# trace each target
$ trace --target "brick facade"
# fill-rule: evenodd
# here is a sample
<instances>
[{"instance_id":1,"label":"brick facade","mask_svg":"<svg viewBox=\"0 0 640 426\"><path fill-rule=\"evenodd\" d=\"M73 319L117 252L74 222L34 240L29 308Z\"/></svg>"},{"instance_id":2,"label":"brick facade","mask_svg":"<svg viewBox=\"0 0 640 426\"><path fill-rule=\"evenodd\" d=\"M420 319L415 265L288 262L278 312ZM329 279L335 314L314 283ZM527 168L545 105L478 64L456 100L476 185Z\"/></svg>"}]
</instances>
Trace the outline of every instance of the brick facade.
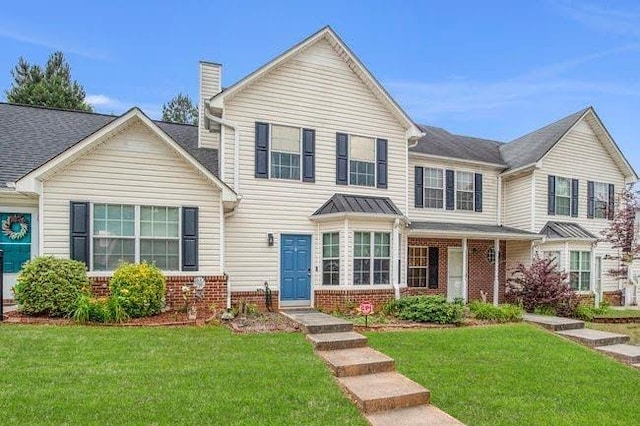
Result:
<instances>
[{"instance_id":1,"label":"brick facade","mask_svg":"<svg viewBox=\"0 0 640 426\"><path fill-rule=\"evenodd\" d=\"M604 291L603 294L603 301L607 303L611 306L622 306L623 300L623 292L620 290L617 290L613 291Z\"/></svg>"},{"instance_id":2,"label":"brick facade","mask_svg":"<svg viewBox=\"0 0 640 426\"><path fill-rule=\"evenodd\" d=\"M374 311L376 311L386 302L394 299L394 289L373 289L359 290L319 289L314 292L315 297L314 304L316 308L324 311L331 312L335 311L348 312L359 306L360 303L366 300L371 302L374 306Z\"/></svg>"},{"instance_id":3,"label":"brick facade","mask_svg":"<svg viewBox=\"0 0 640 426\"><path fill-rule=\"evenodd\" d=\"M266 296L265 291L232 291L231 296L231 305L237 308L241 303L252 304L256 305L259 311L267 311ZM277 291L272 291L271 298L271 310L275 312L279 310L279 292Z\"/></svg>"}]
</instances>

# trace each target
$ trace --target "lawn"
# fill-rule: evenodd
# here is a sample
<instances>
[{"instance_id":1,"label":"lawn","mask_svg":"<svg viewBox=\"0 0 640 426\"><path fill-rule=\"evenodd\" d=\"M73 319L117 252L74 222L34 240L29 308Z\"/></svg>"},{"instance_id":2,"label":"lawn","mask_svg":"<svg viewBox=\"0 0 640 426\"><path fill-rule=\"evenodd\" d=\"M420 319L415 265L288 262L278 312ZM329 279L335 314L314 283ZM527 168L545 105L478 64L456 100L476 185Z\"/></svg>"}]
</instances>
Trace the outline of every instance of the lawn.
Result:
<instances>
[{"instance_id":1,"label":"lawn","mask_svg":"<svg viewBox=\"0 0 640 426\"><path fill-rule=\"evenodd\" d=\"M604 323L587 323L587 327L590 328L616 333L630 335L630 344L640 345L640 323L616 323L612 324Z\"/></svg>"},{"instance_id":2,"label":"lawn","mask_svg":"<svg viewBox=\"0 0 640 426\"><path fill-rule=\"evenodd\" d=\"M597 315L600 317L625 318L633 317L632 318L640 317L640 309L610 309L603 315Z\"/></svg>"},{"instance_id":3,"label":"lawn","mask_svg":"<svg viewBox=\"0 0 640 426\"><path fill-rule=\"evenodd\" d=\"M134 424L315 425L366 425L355 407L343 394L324 365L313 353L311 347L301 334L276 334L232 335L227 329L218 327L188 328L151 328L24 326L0 325L0 425L22 424Z\"/></svg>"},{"instance_id":4,"label":"lawn","mask_svg":"<svg viewBox=\"0 0 640 426\"><path fill-rule=\"evenodd\" d=\"M640 402L640 372L579 345L527 324L499 326L382 333L368 333L370 345L396 359L399 371L430 389L434 404L469 425L637 425Z\"/></svg>"}]
</instances>

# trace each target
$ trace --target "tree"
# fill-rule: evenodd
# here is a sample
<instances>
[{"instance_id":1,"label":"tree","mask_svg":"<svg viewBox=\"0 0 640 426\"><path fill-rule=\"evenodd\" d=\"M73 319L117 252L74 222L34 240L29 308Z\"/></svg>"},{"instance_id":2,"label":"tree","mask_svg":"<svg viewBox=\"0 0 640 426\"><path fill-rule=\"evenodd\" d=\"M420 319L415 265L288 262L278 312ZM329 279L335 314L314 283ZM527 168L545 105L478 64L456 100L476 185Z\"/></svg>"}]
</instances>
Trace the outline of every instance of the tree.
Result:
<instances>
[{"instance_id":1,"label":"tree","mask_svg":"<svg viewBox=\"0 0 640 426\"><path fill-rule=\"evenodd\" d=\"M178 95L162 106L162 120L175 123L189 124L198 125L198 106L194 104L192 100L186 95L179 93Z\"/></svg>"},{"instance_id":2,"label":"tree","mask_svg":"<svg viewBox=\"0 0 640 426\"><path fill-rule=\"evenodd\" d=\"M609 275L628 283L629 277L629 268L634 260L640 259L640 242L637 238L636 219L636 211L639 207L637 193L633 191L629 187L622 190L618 197L616 210L611 223L609 227L601 232L601 241L610 243L612 248L618 250L618 255L607 255L605 258L619 261L619 267L608 271Z\"/></svg>"},{"instance_id":3,"label":"tree","mask_svg":"<svg viewBox=\"0 0 640 426\"><path fill-rule=\"evenodd\" d=\"M12 87L5 92L8 101L14 103L87 111L92 111L92 107L85 102L86 95L83 87L77 81L72 80L70 67L61 51L56 51L50 55L44 68L36 64L31 65L23 57L19 57L18 64L10 71L13 78Z\"/></svg>"}]
</instances>

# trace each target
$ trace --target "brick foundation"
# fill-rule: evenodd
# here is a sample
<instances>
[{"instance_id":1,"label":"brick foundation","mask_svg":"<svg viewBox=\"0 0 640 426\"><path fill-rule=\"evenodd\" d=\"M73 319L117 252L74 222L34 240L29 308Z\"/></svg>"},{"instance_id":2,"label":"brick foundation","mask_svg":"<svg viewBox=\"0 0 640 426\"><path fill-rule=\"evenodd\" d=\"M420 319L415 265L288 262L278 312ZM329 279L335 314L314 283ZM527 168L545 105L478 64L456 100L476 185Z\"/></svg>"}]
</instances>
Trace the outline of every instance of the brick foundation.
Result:
<instances>
[{"instance_id":1,"label":"brick foundation","mask_svg":"<svg viewBox=\"0 0 640 426\"><path fill-rule=\"evenodd\" d=\"M617 290L613 291L607 291L603 292L603 301L607 303L611 306L622 306L623 300L623 292L620 290Z\"/></svg>"},{"instance_id":2,"label":"brick foundation","mask_svg":"<svg viewBox=\"0 0 640 426\"><path fill-rule=\"evenodd\" d=\"M242 303L253 304L261 311L267 311L265 292L263 291L232 291L231 296L231 302L232 306L237 308ZM279 311L279 293L277 290L272 292L271 311Z\"/></svg>"},{"instance_id":3,"label":"brick foundation","mask_svg":"<svg viewBox=\"0 0 640 426\"><path fill-rule=\"evenodd\" d=\"M374 306L374 311L376 311L386 302L394 299L394 289L372 289L363 290L347 290L327 289L315 290L314 295L314 304L317 309L329 312L338 311L345 312L349 312L358 307L360 303L366 300L371 302Z\"/></svg>"}]
</instances>

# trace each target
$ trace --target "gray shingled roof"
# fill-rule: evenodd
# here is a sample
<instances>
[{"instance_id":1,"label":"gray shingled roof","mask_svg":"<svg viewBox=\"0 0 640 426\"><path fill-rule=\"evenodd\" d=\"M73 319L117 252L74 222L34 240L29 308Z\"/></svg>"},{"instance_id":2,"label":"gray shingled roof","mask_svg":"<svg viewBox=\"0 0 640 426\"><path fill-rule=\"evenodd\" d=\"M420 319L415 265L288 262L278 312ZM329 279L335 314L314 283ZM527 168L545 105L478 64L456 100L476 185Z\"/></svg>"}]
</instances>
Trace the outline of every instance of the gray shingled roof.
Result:
<instances>
[{"instance_id":1,"label":"gray shingled roof","mask_svg":"<svg viewBox=\"0 0 640 426\"><path fill-rule=\"evenodd\" d=\"M390 199L386 197L381 197L354 195L336 193L315 212L311 216L317 216L335 213L367 213L391 215L403 215L400 211Z\"/></svg>"},{"instance_id":2,"label":"gray shingled roof","mask_svg":"<svg viewBox=\"0 0 640 426\"><path fill-rule=\"evenodd\" d=\"M118 116L4 103L0 103L0 151L3 159L0 163L0 187L4 187L6 182L13 182L55 157L117 118ZM194 126L160 122L154 122L207 169L216 175L218 174L217 150L197 147L198 127Z\"/></svg>"},{"instance_id":3,"label":"gray shingled roof","mask_svg":"<svg viewBox=\"0 0 640 426\"><path fill-rule=\"evenodd\" d=\"M468 233L469 235L480 234L510 234L514 236L533 237L538 236L538 234L510 227L494 225L488 225L465 223L451 223L428 221L415 221L410 223L410 229L414 230L451 232Z\"/></svg>"},{"instance_id":4,"label":"gray shingled roof","mask_svg":"<svg viewBox=\"0 0 640 426\"><path fill-rule=\"evenodd\" d=\"M544 127L514 140L500 147L501 154L504 161L510 168L514 168L534 163L541 159L570 129L591 107L586 108L548 125Z\"/></svg>"},{"instance_id":5,"label":"gray shingled roof","mask_svg":"<svg viewBox=\"0 0 640 426\"><path fill-rule=\"evenodd\" d=\"M598 238L576 223L570 222L566 222L548 221L539 233L550 239L596 239Z\"/></svg>"},{"instance_id":6,"label":"gray shingled roof","mask_svg":"<svg viewBox=\"0 0 640 426\"><path fill-rule=\"evenodd\" d=\"M501 142L486 139L457 135L451 133L441 128L423 125L419 125L420 129L426 134L419 139L416 145L410 149L411 152L476 161L497 164L504 164L500 154L500 150Z\"/></svg>"}]
</instances>

